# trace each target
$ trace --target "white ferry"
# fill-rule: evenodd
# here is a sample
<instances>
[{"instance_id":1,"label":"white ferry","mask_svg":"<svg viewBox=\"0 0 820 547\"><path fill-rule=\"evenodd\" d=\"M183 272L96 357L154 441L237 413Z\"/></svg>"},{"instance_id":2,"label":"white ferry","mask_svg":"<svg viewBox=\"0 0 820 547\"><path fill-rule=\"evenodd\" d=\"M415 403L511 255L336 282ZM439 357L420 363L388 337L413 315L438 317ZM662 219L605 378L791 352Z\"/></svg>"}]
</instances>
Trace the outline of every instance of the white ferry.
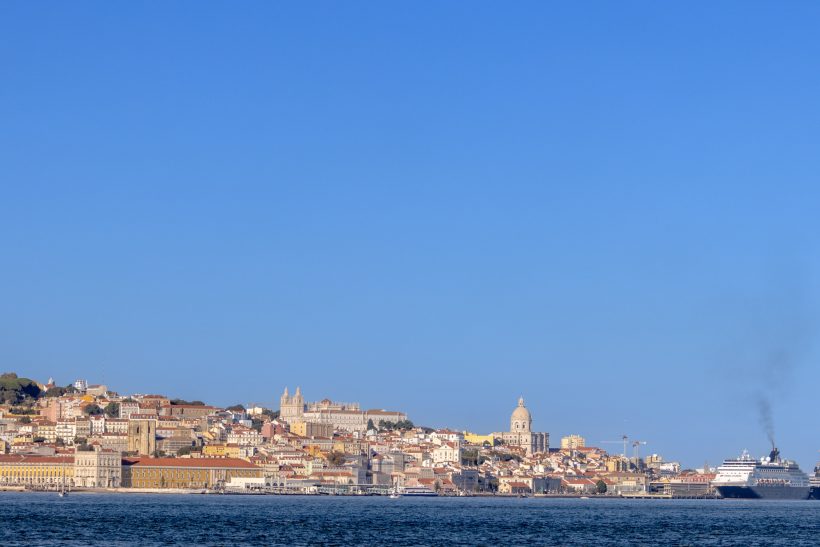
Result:
<instances>
[{"instance_id":1,"label":"white ferry","mask_svg":"<svg viewBox=\"0 0 820 547\"><path fill-rule=\"evenodd\" d=\"M814 475L810 478L811 492L811 498L813 499L820 500L820 461L814 469Z\"/></svg>"},{"instance_id":2,"label":"white ferry","mask_svg":"<svg viewBox=\"0 0 820 547\"><path fill-rule=\"evenodd\" d=\"M399 495L406 497L434 497L439 495L434 491L422 486L410 486L408 487L404 487L399 490Z\"/></svg>"},{"instance_id":3,"label":"white ferry","mask_svg":"<svg viewBox=\"0 0 820 547\"><path fill-rule=\"evenodd\" d=\"M777 448L774 446L769 456L755 461L745 449L739 458L725 460L718 470L712 484L720 495L725 498L791 499L808 499L810 491L810 483L808 477L795 462L781 459Z\"/></svg>"}]
</instances>

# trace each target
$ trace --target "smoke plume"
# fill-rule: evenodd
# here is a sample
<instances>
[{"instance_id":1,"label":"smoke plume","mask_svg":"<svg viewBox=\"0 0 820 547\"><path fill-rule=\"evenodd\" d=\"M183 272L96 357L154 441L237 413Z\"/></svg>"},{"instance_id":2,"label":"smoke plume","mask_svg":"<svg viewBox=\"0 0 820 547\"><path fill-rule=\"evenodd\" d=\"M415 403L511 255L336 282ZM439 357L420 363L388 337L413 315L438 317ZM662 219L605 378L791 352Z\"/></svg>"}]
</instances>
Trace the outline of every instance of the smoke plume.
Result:
<instances>
[{"instance_id":1,"label":"smoke plume","mask_svg":"<svg viewBox=\"0 0 820 547\"><path fill-rule=\"evenodd\" d=\"M773 447L775 446L775 440L774 423L770 400L765 394L758 394L757 406L760 425L764 430L769 440Z\"/></svg>"}]
</instances>

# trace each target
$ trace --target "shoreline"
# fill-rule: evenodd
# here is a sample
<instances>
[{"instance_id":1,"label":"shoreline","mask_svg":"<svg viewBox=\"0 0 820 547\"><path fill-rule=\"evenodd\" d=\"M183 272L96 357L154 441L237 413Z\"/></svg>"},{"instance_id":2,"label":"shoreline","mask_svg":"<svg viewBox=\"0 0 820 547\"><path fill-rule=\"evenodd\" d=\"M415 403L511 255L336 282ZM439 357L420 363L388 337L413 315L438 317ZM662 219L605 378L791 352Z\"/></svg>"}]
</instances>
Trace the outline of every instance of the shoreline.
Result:
<instances>
[{"instance_id":1,"label":"shoreline","mask_svg":"<svg viewBox=\"0 0 820 547\"><path fill-rule=\"evenodd\" d=\"M316 497L350 497L354 498L371 497L380 497L387 498L390 496L377 494L355 494L339 493L331 495L325 494L297 492L290 493L272 492L252 492L218 491L203 489L161 489L139 488L78 488L70 490L70 494L104 494L191 495L244 496L293 496ZM720 500L724 498L716 497L674 497L662 494L608 495L550 494L516 495L510 494L477 493L466 495L449 495L425 496L432 498L487 498L510 499L548 499L623 500L627 499L648 500ZM22 486L1 486L0 494L7 492L41 494L56 494L56 490L45 490L29 489ZM410 495L403 498L423 497Z\"/></svg>"}]
</instances>

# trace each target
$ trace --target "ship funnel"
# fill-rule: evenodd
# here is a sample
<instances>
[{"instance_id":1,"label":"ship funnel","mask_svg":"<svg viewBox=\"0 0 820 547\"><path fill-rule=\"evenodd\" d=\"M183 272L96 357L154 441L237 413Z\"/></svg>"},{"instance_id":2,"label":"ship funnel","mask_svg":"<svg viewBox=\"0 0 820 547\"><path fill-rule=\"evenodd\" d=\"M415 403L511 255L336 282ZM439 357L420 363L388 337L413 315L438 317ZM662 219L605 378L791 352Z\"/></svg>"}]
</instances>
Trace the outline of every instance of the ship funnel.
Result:
<instances>
[{"instance_id":1,"label":"ship funnel","mask_svg":"<svg viewBox=\"0 0 820 547\"><path fill-rule=\"evenodd\" d=\"M780 461L779 451L776 446L773 445L772 450L769 456L769 460L774 463Z\"/></svg>"}]
</instances>

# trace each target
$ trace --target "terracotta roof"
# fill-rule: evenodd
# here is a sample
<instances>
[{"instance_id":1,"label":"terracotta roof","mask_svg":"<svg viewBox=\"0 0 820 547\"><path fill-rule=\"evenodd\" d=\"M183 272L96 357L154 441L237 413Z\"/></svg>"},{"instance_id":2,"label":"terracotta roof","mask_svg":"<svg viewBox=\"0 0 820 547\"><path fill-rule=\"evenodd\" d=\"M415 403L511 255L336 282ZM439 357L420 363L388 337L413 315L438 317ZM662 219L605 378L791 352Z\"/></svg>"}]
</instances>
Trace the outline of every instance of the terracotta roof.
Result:
<instances>
[{"instance_id":1,"label":"terracotta roof","mask_svg":"<svg viewBox=\"0 0 820 547\"><path fill-rule=\"evenodd\" d=\"M12 454L4 454L0 456L0 462L9 463L68 463L73 464L74 459L73 455L64 457L58 456L42 456L34 455Z\"/></svg>"}]
</instances>

